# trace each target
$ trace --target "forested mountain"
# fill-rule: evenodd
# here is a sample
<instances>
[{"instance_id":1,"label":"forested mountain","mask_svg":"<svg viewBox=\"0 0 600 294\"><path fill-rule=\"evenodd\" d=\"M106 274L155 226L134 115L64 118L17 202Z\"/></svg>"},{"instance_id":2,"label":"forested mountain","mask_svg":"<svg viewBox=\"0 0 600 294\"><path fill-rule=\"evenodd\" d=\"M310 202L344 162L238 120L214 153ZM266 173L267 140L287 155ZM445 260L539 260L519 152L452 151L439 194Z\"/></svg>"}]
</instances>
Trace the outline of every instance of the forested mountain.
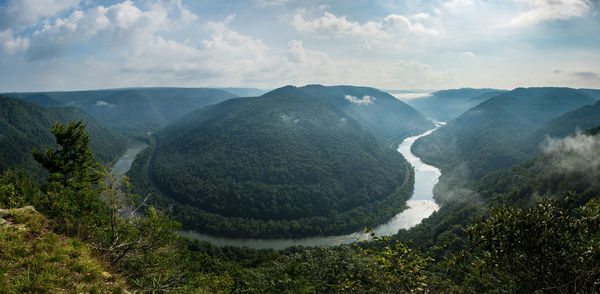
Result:
<instances>
[{"instance_id":1,"label":"forested mountain","mask_svg":"<svg viewBox=\"0 0 600 294\"><path fill-rule=\"evenodd\" d=\"M420 133L433 125L410 107L387 94L374 89L343 86L331 87L312 85L299 88L287 86L255 98L233 99L195 111L157 134L156 150L151 162L150 173L157 186L177 204L175 213L184 226L202 231L239 236L295 236L350 232L385 220L401 210L412 189L412 175L408 164L389 143L404 136ZM396 137L388 132L386 128L397 131Z\"/></svg>"},{"instance_id":2,"label":"forested mountain","mask_svg":"<svg viewBox=\"0 0 600 294\"><path fill-rule=\"evenodd\" d=\"M537 129L520 141L520 146L527 154L535 154L539 152L541 148L548 144L548 140L563 138L576 132L581 131L600 125L600 101L590 105L586 105L582 107L564 114L553 119Z\"/></svg>"},{"instance_id":3,"label":"forested mountain","mask_svg":"<svg viewBox=\"0 0 600 294\"><path fill-rule=\"evenodd\" d=\"M117 89L86 91L29 93L10 93L6 95L34 103L43 106L65 105L74 106L84 111L103 123L117 130L129 133L135 133L151 131L155 131L178 119L197 108L207 105L216 103L237 96L222 90L206 88L130 88L126 89Z\"/></svg>"},{"instance_id":4,"label":"forested mountain","mask_svg":"<svg viewBox=\"0 0 600 294\"><path fill-rule=\"evenodd\" d=\"M0 95L0 146L0 171L15 167L23 167L38 179L42 179L42 168L34 159L30 152L33 147L43 151L43 147L55 144L54 137L49 132L54 122L67 123L71 120L83 120L87 125L86 129L90 136L90 146L99 162L108 163L114 160L125 150L127 142L126 138L103 126L87 114L73 107L54 107L46 108Z\"/></svg>"},{"instance_id":5,"label":"forested mountain","mask_svg":"<svg viewBox=\"0 0 600 294\"><path fill-rule=\"evenodd\" d=\"M581 134L571 136L557 141L544 152L533 158L519 163L507 169L493 172L479 180L451 190L437 191L444 196L438 197L442 202L441 209L425 220L418 226L407 232L402 232L397 238L407 240L413 240L420 245L449 243L449 249L455 250L459 249L466 244L464 228L473 222L473 217L485 215L491 207L505 206L510 207L524 208L532 206L536 201L546 197L562 199L568 198L567 205L572 209L583 205L591 199L600 195L600 164L600 125Z\"/></svg>"},{"instance_id":6,"label":"forested mountain","mask_svg":"<svg viewBox=\"0 0 600 294\"><path fill-rule=\"evenodd\" d=\"M400 101L389 94L373 88L364 87L342 86L335 86L327 87L319 85L309 85L300 88L301 91L314 96L331 105L345 114L355 119L362 125L387 142L399 143L400 140L410 135L421 133L426 130L433 128L434 124L417 111L405 103Z\"/></svg>"},{"instance_id":7,"label":"forested mountain","mask_svg":"<svg viewBox=\"0 0 600 294\"><path fill-rule=\"evenodd\" d=\"M492 171L509 167L518 162L528 158L541 150L530 147L538 146L540 142L526 140L540 140L544 138L548 129L543 129L544 125L560 115L586 105L597 102L586 94L574 89L564 88L518 88L511 91L492 98L471 109L439 129L431 135L420 139L413 145L412 150L425 161L442 168L443 178L447 178L449 173L458 180L478 179ZM568 129L573 133L578 125L570 115L561 119L574 121L572 124L560 123L560 127ZM585 127L596 120L593 112L581 120L593 119L580 127ZM547 127L551 129L557 128L551 124ZM563 134L570 133L563 130Z\"/></svg>"},{"instance_id":8,"label":"forested mountain","mask_svg":"<svg viewBox=\"0 0 600 294\"><path fill-rule=\"evenodd\" d=\"M446 122L456 118L464 112L482 102L492 97L502 94L507 91L487 88L482 89L462 88L461 89L441 90L435 92L430 96L408 100L406 102L424 115L438 121Z\"/></svg>"}]
</instances>

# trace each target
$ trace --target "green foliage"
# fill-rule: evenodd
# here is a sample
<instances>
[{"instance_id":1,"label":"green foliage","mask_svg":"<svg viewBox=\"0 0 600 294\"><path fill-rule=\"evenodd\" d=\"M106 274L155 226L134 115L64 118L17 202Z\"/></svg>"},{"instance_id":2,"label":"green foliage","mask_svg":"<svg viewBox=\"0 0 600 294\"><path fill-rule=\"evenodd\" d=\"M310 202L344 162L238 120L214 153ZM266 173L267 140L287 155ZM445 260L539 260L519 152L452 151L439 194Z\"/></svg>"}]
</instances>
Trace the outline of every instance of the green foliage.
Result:
<instances>
[{"instance_id":1,"label":"green foliage","mask_svg":"<svg viewBox=\"0 0 600 294\"><path fill-rule=\"evenodd\" d=\"M9 211L2 217L10 224L0 225L0 293L53 293L57 292L94 293L121 293L126 285L121 278L103 273L103 266L91 253L89 247L77 239L73 238L65 238L51 232L48 227L47 219L31 209L14 209Z\"/></svg>"},{"instance_id":2,"label":"green foliage","mask_svg":"<svg viewBox=\"0 0 600 294\"><path fill-rule=\"evenodd\" d=\"M561 293L589 293L598 291L600 283L600 215L600 201L597 197L584 206L572 213L562 207L557 200L541 200L535 206L526 209L502 207L493 208L486 219L481 218L476 220L474 225L467 228L468 240L477 247L471 258L475 267L470 270L481 275L469 275L470 279L483 278L485 282L477 281L473 283L496 289L501 288L505 285L513 285L510 291L521 292L530 292L539 291Z\"/></svg>"},{"instance_id":3,"label":"green foliage","mask_svg":"<svg viewBox=\"0 0 600 294\"><path fill-rule=\"evenodd\" d=\"M56 122L67 124L72 120L85 122L90 136L90 146L97 159L104 164L111 162L125 150L127 139L104 127L88 115L72 107L57 107L45 108L11 98L0 96L0 145L0 172L13 168L23 168L36 182L41 183L47 175L43 169L34 159L30 151L33 147L40 150L48 146L55 146L55 139L47 129Z\"/></svg>"},{"instance_id":4,"label":"green foliage","mask_svg":"<svg viewBox=\"0 0 600 294\"><path fill-rule=\"evenodd\" d=\"M44 153L39 152L34 148L32 152L34 157L50 174L47 179L49 191L54 191L60 189L70 188L76 191L90 188L100 180L100 175L99 173L100 165L94 161L94 156L89 147L89 137L85 130L85 126L82 121L71 121L67 127L59 123L55 123L52 128L51 133L56 137L56 142L60 147L57 149L51 147L46 149Z\"/></svg>"},{"instance_id":5,"label":"green foliage","mask_svg":"<svg viewBox=\"0 0 600 294\"><path fill-rule=\"evenodd\" d=\"M14 170L11 169L4 171L0 177L0 208L16 208L34 204L38 202L41 197L41 193L35 182L33 182L27 173L22 169Z\"/></svg>"},{"instance_id":6,"label":"green foliage","mask_svg":"<svg viewBox=\"0 0 600 294\"><path fill-rule=\"evenodd\" d=\"M34 149L33 154L35 158L49 173L45 189L46 194L37 204L39 209L54 220L57 228L65 232L75 232L81 237L88 237L105 216L103 215L104 205L95 186L100 178L99 169L100 165L95 162L94 157L89 148L89 138L81 121L75 122L71 121L67 127L59 123L54 123L52 132L59 146L59 149L49 148L43 154Z\"/></svg>"},{"instance_id":7,"label":"green foliage","mask_svg":"<svg viewBox=\"0 0 600 294\"><path fill-rule=\"evenodd\" d=\"M385 292L389 293L398 291L403 292L423 291L427 286L427 265L434 260L426 257L416 249L411 248L405 243L394 240L389 236L379 237L372 234L373 238L371 242L366 249L359 247L361 255L367 256L374 261L367 266L367 271L369 272L370 288L376 288L378 292Z\"/></svg>"},{"instance_id":8,"label":"green foliage","mask_svg":"<svg viewBox=\"0 0 600 294\"><path fill-rule=\"evenodd\" d=\"M222 101L237 96L228 92L217 89L201 88L132 88L128 89L117 89L86 91L23 93L6 94L11 96L43 106L54 105L72 105L84 111L105 125L127 134L140 134L160 129L195 109Z\"/></svg>"},{"instance_id":9,"label":"green foliage","mask_svg":"<svg viewBox=\"0 0 600 294\"><path fill-rule=\"evenodd\" d=\"M417 140L411 150L424 161L442 169L441 184L453 185L455 181L471 181L480 179L487 174L493 171L507 168L540 152L540 145L547 135L564 136L574 133L577 129L594 126L600 114L600 104L590 107L585 105L597 102L584 93L574 89L564 88L518 88L488 100L467 111L432 134ZM569 114L564 114L570 111L574 111Z\"/></svg>"},{"instance_id":10,"label":"green foliage","mask_svg":"<svg viewBox=\"0 0 600 294\"><path fill-rule=\"evenodd\" d=\"M344 98L344 93L363 96L369 88L308 86L303 88L285 87L255 98L233 99L194 112L157 134L155 151L147 167L151 178L166 198L155 202L162 206L173 205L175 218L183 224L185 228L222 235L240 236L301 236L351 232L372 224L381 223L403 209L412 189L412 173L408 164L399 153L372 132L366 118L375 116L365 109L377 107L378 103L403 104L392 97L378 96L372 105L355 105ZM141 165L134 163L134 180L139 178ZM405 126L404 134L416 130ZM413 109L405 105L408 117ZM392 118L383 112L382 117Z\"/></svg>"}]
</instances>

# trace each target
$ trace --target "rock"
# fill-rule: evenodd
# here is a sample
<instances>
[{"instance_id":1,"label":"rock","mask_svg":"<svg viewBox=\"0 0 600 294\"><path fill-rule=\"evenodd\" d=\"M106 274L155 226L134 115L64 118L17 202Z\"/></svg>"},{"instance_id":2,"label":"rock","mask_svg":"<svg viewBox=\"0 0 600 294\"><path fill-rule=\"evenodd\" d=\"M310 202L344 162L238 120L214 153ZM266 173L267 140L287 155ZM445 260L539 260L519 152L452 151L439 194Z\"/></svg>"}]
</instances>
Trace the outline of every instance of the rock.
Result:
<instances>
[{"instance_id":1,"label":"rock","mask_svg":"<svg viewBox=\"0 0 600 294\"><path fill-rule=\"evenodd\" d=\"M38 213L36 209L32 206L25 206L25 207L14 209L16 211L22 211L29 210L33 212Z\"/></svg>"}]
</instances>

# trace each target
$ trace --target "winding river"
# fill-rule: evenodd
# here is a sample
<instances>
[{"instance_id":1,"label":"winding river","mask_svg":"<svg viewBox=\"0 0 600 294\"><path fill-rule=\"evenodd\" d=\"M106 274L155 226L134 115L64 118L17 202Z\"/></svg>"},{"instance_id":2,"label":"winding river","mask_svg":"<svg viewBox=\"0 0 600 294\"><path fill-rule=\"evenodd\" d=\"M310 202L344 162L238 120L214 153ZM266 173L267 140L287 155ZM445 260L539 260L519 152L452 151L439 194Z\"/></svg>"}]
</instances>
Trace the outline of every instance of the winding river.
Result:
<instances>
[{"instance_id":1,"label":"winding river","mask_svg":"<svg viewBox=\"0 0 600 294\"><path fill-rule=\"evenodd\" d=\"M399 213L387 222L372 229L379 235L395 234L401 229L408 229L420 223L425 218L440 208L433 200L433 188L437 183L441 173L438 168L424 163L410 151L411 146L418 138L428 135L437 129L437 127L420 135L406 138L397 149L415 169L415 186L412 197L407 201L407 209ZM259 249L269 248L278 250L293 246L332 246L351 243L356 241L370 239L369 235L362 231L346 235L313 237L293 239L289 238L260 239L256 238L233 238L217 237L191 231L181 231L178 235L209 242L218 246L244 246ZM147 145L144 143L132 145L113 167L113 174L117 169L121 175L127 172L136 156Z\"/></svg>"}]
</instances>

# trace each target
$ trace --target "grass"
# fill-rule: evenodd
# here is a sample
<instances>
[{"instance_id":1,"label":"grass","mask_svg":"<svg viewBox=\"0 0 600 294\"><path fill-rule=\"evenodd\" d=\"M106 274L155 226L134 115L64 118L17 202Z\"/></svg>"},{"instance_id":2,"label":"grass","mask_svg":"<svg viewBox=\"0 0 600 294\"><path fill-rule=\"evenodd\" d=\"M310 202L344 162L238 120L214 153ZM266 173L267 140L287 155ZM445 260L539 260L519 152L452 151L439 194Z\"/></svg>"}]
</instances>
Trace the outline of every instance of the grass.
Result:
<instances>
[{"instance_id":1,"label":"grass","mask_svg":"<svg viewBox=\"0 0 600 294\"><path fill-rule=\"evenodd\" d=\"M102 263L92 256L89 247L78 239L61 236L50 231L47 227L47 221L45 217L33 210L25 209L12 209L3 217L8 223L0 226L0 293L127 293L123 280L104 271Z\"/></svg>"}]
</instances>

